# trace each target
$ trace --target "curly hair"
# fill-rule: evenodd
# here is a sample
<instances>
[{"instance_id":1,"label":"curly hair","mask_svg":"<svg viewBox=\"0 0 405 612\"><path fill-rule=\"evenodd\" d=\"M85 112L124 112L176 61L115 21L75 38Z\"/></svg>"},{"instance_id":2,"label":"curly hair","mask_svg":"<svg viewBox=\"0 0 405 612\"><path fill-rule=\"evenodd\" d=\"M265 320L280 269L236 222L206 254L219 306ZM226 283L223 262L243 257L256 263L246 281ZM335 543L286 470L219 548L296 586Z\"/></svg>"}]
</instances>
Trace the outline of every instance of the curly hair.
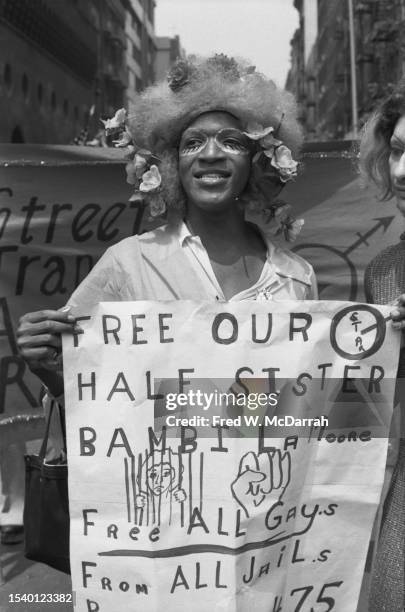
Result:
<instances>
[{"instance_id":1,"label":"curly hair","mask_svg":"<svg viewBox=\"0 0 405 612\"><path fill-rule=\"evenodd\" d=\"M185 199L178 173L178 148L181 136L186 127L202 114L212 111L221 111L228 112L239 120L242 129L246 129L249 122L274 127L278 137L296 156L302 143L302 132L296 117L297 110L295 100L291 94L278 88L275 83L256 71L246 60L229 58L221 54L208 58L197 58L193 56L186 60L178 60L168 75L168 81L151 86L138 96L134 104L129 110L129 129L135 143L159 156L161 160L159 168L162 178L162 195L170 209L184 209ZM264 207L263 197L252 174L245 190L240 199Z\"/></svg>"},{"instance_id":2,"label":"curly hair","mask_svg":"<svg viewBox=\"0 0 405 612\"><path fill-rule=\"evenodd\" d=\"M359 166L361 174L366 181L370 181L378 187L380 200L389 200L393 195L389 168L390 140L397 122L405 113L405 78L402 78L390 95L386 97L364 126L360 144L360 151Z\"/></svg>"}]
</instances>

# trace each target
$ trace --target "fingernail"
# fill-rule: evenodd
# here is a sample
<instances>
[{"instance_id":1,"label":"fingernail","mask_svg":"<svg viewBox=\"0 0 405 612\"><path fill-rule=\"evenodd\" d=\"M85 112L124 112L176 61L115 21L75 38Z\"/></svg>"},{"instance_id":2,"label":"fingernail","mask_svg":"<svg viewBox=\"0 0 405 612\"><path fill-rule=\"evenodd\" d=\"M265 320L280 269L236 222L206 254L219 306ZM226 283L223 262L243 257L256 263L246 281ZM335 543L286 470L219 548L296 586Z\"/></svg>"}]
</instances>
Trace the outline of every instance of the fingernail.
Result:
<instances>
[{"instance_id":1,"label":"fingernail","mask_svg":"<svg viewBox=\"0 0 405 612\"><path fill-rule=\"evenodd\" d=\"M69 312L71 310L71 306L67 305L63 306L65 307L60 308L60 312Z\"/></svg>"},{"instance_id":2,"label":"fingernail","mask_svg":"<svg viewBox=\"0 0 405 612\"><path fill-rule=\"evenodd\" d=\"M75 330L73 331L80 333L84 333L84 332L83 328L76 324L73 329Z\"/></svg>"},{"instance_id":3,"label":"fingernail","mask_svg":"<svg viewBox=\"0 0 405 612\"><path fill-rule=\"evenodd\" d=\"M68 315L67 317L67 321L71 323L75 323L76 320L74 316L72 315Z\"/></svg>"}]
</instances>

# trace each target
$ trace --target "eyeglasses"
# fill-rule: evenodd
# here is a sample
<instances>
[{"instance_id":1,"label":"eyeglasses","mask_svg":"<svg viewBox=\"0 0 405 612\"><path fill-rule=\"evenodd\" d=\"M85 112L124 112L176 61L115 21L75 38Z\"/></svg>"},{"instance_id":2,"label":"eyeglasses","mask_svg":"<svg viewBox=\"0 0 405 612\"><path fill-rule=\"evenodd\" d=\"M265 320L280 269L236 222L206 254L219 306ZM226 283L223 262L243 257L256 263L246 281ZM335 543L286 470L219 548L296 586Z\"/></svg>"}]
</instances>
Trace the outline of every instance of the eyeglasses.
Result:
<instances>
[{"instance_id":1,"label":"eyeglasses","mask_svg":"<svg viewBox=\"0 0 405 612\"><path fill-rule=\"evenodd\" d=\"M226 154L239 155L247 155L252 151L252 146L248 138L239 130L232 128L223 128L211 136L199 130L188 130L182 136L179 149L179 156L184 156L200 154L207 146L210 140L214 140L218 148Z\"/></svg>"}]
</instances>

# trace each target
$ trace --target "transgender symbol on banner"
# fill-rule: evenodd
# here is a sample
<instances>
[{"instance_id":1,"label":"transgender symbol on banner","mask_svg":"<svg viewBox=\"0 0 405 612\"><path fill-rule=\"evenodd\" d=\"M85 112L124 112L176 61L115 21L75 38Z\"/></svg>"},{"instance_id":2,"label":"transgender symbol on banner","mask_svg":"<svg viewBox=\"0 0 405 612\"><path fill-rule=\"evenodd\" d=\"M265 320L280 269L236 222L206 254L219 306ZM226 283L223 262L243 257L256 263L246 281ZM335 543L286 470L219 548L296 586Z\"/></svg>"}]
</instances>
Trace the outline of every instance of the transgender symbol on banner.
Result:
<instances>
[{"instance_id":1,"label":"transgender symbol on banner","mask_svg":"<svg viewBox=\"0 0 405 612\"><path fill-rule=\"evenodd\" d=\"M350 256L354 252L362 245L369 245L368 240L381 228L385 232L394 219L393 216L372 219L376 222L366 233L357 232L358 238L344 250L328 244L311 242L299 244L292 248L292 251L298 253L313 264L318 275L315 263L318 261L327 261L330 267L328 268L338 269L341 275L346 269L346 273L348 278L344 286L345 295L340 294L341 299L345 298L351 301L358 300L361 287L359 280L359 272L352 260ZM321 299L327 299L325 290L334 283L331 281L321 281L318 282L319 294Z\"/></svg>"}]
</instances>

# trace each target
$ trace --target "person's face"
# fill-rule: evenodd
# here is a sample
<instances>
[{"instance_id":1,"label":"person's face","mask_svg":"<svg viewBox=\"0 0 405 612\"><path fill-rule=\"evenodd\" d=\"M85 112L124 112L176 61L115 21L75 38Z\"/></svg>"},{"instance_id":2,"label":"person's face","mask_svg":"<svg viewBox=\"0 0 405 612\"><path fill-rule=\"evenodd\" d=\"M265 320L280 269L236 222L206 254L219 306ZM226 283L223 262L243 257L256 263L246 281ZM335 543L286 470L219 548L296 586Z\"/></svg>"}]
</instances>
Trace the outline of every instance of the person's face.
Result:
<instances>
[{"instance_id":1,"label":"person's face","mask_svg":"<svg viewBox=\"0 0 405 612\"><path fill-rule=\"evenodd\" d=\"M394 129L390 142L389 168L390 172L390 178L393 192L397 199L397 204L398 208L403 215L405 215L405 114L397 122Z\"/></svg>"},{"instance_id":2,"label":"person's face","mask_svg":"<svg viewBox=\"0 0 405 612\"><path fill-rule=\"evenodd\" d=\"M158 463L148 469L147 474L147 478L148 486L154 495L159 495L166 491L170 486L175 476L175 471L173 467L171 467L169 463Z\"/></svg>"},{"instance_id":3,"label":"person's face","mask_svg":"<svg viewBox=\"0 0 405 612\"><path fill-rule=\"evenodd\" d=\"M251 146L247 137L242 133L238 120L228 113L216 111L202 114L188 126L182 135L179 148L179 169L180 179L188 200L188 207L196 207L212 212L225 210L229 207L235 205L235 200L243 191L247 183L251 166Z\"/></svg>"}]
</instances>

